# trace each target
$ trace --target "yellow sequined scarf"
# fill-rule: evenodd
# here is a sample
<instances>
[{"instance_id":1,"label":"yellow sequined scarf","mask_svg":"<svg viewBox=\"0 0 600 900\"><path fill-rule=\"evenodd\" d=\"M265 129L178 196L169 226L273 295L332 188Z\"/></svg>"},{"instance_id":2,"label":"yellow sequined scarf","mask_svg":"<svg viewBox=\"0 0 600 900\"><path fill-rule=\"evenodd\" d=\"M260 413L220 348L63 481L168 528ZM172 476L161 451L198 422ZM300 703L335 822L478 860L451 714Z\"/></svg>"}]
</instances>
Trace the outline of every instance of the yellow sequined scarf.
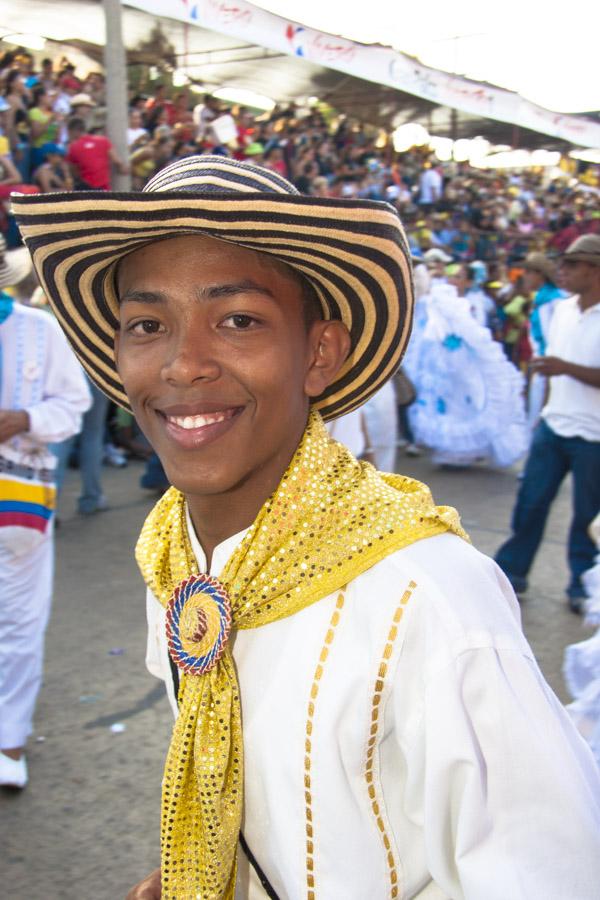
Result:
<instances>
[{"instance_id":1,"label":"yellow sequined scarf","mask_svg":"<svg viewBox=\"0 0 600 900\"><path fill-rule=\"evenodd\" d=\"M219 577L231 601L233 628L253 628L289 616L340 588L392 552L422 538L449 530L466 538L454 509L434 506L428 487L416 481L399 475L380 474L369 464L357 462L347 449L330 438L319 414L312 412L302 440L275 493L266 502ZM179 710L167 758L164 777L161 833L162 895L165 900L230 900L234 894L236 850L242 815L243 749L239 686L230 651L227 647L218 664L204 675L183 674L180 681ZM197 572L186 529L184 497L172 487L157 504L145 522L135 554L146 584L165 606L177 584Z\"/></svg>"}]
</instances>

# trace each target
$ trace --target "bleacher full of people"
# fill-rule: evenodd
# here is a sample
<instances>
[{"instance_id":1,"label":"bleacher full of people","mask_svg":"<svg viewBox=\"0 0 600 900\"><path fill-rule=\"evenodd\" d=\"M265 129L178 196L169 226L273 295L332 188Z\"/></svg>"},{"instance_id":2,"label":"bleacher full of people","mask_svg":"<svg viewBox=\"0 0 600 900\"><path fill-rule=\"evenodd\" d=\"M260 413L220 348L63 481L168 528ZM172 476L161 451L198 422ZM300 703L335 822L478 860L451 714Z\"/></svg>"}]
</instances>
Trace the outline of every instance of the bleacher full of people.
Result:
<instances>
[{"instance_id":1,"label":"bleacher full of people","mask_svg":"<svg viewBox=\"0 0 600 900\"><path fill-rule=\"evenodd\" d=\"M110 189L113 170L130 173L133 189L140 189L159 170L176 159L197 153L215 153L250 159L289 178L303 194L381 199L398 207L415 257L438 248L455 263L483 261L491 274L488 283L500 282L514 264L534 251L558 254L581 234L600 233L600 167L588 166L585 172L564 171L563 177L550 178L545 171L483 171L465 163L439 162L427 146L395 154L390 136L320 105L308 110L292 104L264 112L228 105L209 94L199 94L190 87L175 88L160 80L130 91L127 137L128 159L120 159L106 135L105 78L100 71L78 72L68 58L36 60L31 52L18 47L0 56L0 228L11 245L19 236L11 232L7 200L12 190L42 192L61 190Z\"/></svg>"}]
</instances>

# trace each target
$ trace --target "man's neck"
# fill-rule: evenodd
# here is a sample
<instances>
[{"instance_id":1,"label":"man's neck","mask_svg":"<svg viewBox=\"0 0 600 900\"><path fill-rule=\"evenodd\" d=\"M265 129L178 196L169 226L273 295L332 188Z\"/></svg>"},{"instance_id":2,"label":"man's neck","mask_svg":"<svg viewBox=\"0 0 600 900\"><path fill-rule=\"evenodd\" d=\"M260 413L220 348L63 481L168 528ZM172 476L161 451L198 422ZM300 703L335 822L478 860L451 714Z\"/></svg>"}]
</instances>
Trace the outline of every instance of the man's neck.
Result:
<instances>
[{"instance_id":1,"label":"man's neck","mask_svg":"<svg viewBox=\"0 0 600 900\"><path fill-rule=\"evenodd\" d=\"M250 527L260 508L260 505L254 514L243 520L238 516L226 517L221 516L221 520L217 520L208 513L198 513L197 509L193 509L193 499L187 498L189 512L196 536L205 554L207 573L210 569L213 555L216 548L227 539ZM221 514L223 509L221 504Z\"/></svg>"},{"instance_id":2,"label":"man's neck","mask_svg":"<svg viewBox=\"0 0 600 900\"><path fill-rule=\"evenodd\" d=\"M293 452L289 452L281 461L279 466L266 468L260 473L254 473L251 483L243 482L224 494L208 495L186 495L186 500L195 532L205 554L207 570L209 570L215 548L224 541L251 526L263 505L277 488L293 456Z\"/></svg>"},{"instance_id":3,"label":"man's neck","mask_svg":"<svg viewBox=\"0 0 600 900\"><path fill-rule=\"evenodd\" d=\"M578 302L581 310L584 311L600 303L600 290L596 288L587 292L582 292L579 296Z\"/></svg>"}]
</instances>

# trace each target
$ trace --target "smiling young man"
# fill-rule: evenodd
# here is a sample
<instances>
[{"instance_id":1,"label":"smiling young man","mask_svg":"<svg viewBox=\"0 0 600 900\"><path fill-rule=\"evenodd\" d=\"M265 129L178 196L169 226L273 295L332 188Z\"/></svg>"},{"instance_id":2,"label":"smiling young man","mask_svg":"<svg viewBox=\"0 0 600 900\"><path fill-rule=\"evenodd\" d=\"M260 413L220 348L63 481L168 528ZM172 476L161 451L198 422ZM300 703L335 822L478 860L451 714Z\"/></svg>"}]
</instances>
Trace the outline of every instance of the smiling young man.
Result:
<instances>
[{"instance_id":1,"label":"smiling young man","mask_svg":"<svg viewBox=\"0 0 600 900\"><path fill-rule=\"evenodd\" d=\"M434 506L427 487L402 476L381 474L329 438L323 422L360 407L396 371L409 333L412 297L406 240L396 214L387 204L300 196L283 177L251 164L207 156L178 161L157 175L142 194L59 195L15 200L15 211L49 298L92 378L116 401L132 409L174 483L144 524L135 555L148 588L148 667L165 682L176 719L163 782L161 867L129 892L129 900L253 900L264 897L361 900L372 897L563 900L566 895L591 900L600 881L598 779L593 759L539 673L519 626L515 597L496 566L469 546L453 509Z\"/></svg>"},{"instance_id":2,"label":"smiling young man","mask_svg":"<svg viewBox=\"0 0 600 900\"><path fill-rule=\"evenodd\" d=\"M316 295L312 299L293 270L264 254L203 236L189 235L146 246L122 260L116 277L120 304L120 328L116 336L116 362L138 423L161 458L168 478L187 496L190 516L209 560L215 545L251 524L265 499L275 490L305 430L310 398L320 396L349 353L350 337L341 321L315 320Z\"/></svg>"}]
</instances>

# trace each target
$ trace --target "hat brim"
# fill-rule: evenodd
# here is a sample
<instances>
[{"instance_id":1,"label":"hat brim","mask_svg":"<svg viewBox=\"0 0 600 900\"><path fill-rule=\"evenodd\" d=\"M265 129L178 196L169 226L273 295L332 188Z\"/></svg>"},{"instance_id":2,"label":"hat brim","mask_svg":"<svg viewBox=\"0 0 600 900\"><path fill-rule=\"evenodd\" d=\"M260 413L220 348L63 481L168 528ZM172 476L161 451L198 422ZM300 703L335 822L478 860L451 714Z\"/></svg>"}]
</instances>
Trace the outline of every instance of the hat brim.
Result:
<instances>
[{"instance_id":1,"label":"hat brim","mask_svg":"<svg viewBox=\"0 0 600 900\"><path fill-rule=\"evenodd\" d=\"M561 262L571 261L578 262L585 262L593 265L600 266L600 254L588 253L584 251L576 251L571 253L565 252L560 259Z\"/></svg>"},{"instance_id":2,"label":"hat brim","mask_svg":"<svg viewBox=\"0 0 600 900\"><path fill-rule=\"evenodd\" d=\"M90 98L92 97L81 95L76 95L71 98L71 107L82 106L86 106L90 108L95 108L98 104Z\"/></svg>"},{"instance_id":3,"label":"hat brim","mask_svg":"<svg viewBox=\"0 0 600 900\"><path fill-rule=\"evenodd\" d=\"M393 207L377 201L353 201L269 193L218 193L164 192L156 193L117 193L93 192L44 195L12 195L13 210L41 282L58 319L85 369L100 389L123 408L131 408L115 364L114 338L118 323L118 305L114 277L117 261L147 243L187 234L201 234L274 255L306 276L317 290L325 319L342 319L351 334L351 353L335 380L313 404L328 420L356 409L380 388L398 369L410 332L413 302L410 254L401 224Z\"/></svg>"},{"instance_id":4,"label":"hat brim","mask_svg":"<svg viewBox=\"0 0 600 900\"><path fill-rule=\"evenodd\" d=\"M555 267L549 263L548 266L536 263L529 263L525 260L522 264L522 268L527 271L536 273L548 281L555 283L557 275Z\"/></svg>"}]
</instances>

